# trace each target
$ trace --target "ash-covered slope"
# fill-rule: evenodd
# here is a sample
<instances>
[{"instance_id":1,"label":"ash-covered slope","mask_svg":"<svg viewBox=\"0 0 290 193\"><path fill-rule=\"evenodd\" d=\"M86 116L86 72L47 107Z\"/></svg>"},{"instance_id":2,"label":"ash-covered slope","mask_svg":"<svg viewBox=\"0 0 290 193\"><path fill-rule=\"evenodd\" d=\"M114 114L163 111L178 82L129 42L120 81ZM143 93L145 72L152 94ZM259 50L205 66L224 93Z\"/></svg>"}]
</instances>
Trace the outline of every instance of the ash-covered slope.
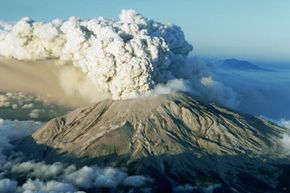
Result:
<instances>
[{"instance_id":1,"label":"ash-covered slope","mask_svg":"<svg viewBox=\"0 0 290 193\"><path fill-rule=\"evenodd\" d=\"M258 192L261 190L274 191L282 185L277 178L284 172L272 160L282 160L282 149L280 141L286 130L266 121L249 115L237 113L213 104L202 104L187 94L178 93L149 97L141 99L132 99L119 101L107 100L98 103L92 106L81 108L63 117L53 119L34 133L33 137L38 144L43 144L56 149L62 153L68 153L81 158L94 158L98 163L113 164L126 167L133 173L144 173L171 183L188 183L192 184L211 183L226 184L240 191Z\"/></svg>"}]
</instances>

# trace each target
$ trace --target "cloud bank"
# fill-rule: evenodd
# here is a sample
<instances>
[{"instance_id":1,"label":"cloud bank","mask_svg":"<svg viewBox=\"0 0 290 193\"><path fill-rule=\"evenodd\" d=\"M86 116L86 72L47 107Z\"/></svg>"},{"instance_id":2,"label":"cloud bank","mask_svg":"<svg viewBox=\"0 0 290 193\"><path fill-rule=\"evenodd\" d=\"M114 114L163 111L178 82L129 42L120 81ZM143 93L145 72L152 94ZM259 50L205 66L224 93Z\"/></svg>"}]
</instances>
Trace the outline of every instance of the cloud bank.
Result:
<instances>
[{"instance_id":1,"label":"cloud bank","mask_svg":"<svg viewBox=\"0 0 290 193\"><path fill-rule=\"evenodd\" d=\"M1 164L5 164L6 160L6 155L3 153L8 150L11 150L13 147L10 142L10 141L18 139L25 136L31 135L37 128L41 126L40 122L30 121L19 121L15 120L15 121L8 120L4 120L0 118L0 167L1 169Z\"/></svg>"}]
</instances>

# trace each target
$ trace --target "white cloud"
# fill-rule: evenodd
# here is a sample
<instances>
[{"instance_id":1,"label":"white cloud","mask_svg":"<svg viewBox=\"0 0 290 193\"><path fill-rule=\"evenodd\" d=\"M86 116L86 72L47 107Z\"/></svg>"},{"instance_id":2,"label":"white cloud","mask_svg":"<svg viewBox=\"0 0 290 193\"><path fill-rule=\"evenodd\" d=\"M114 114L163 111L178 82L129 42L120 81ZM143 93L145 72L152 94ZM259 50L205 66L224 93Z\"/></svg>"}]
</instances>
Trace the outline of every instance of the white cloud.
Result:
<instances>
[{"instance_id":1,"label":"white cloud","mask_svg":"<svg viewBox=\"0 0 290 193\"><path fill-rule=\"evenodd\" d=\"M288 131L288 134L284 134L282 140L282 144L285 149L285 150L290 152L290 131ZM290 121L288 120L282 119L278 121L277 120L277 124L282 127L289 129L290 129Z\"/></svg>"},{"instance_id":2,"label":"white cloud","mask_svg":"<svg viewBox=\"0 0 290 193\"><path fill-rule=\"evenodd\" d=\"M27 174L28 177L34 177L43 179L47 179L56 177L62 173L63 171L64 166L62 163L58 162L56 162L52 164L46 164L42 162L38 162L36 163L31 161L27 161L27 162L18 163L12 166L12 167L11 171L14 173L23 173Z\"/></svg>"},{"instance_id":3,"label":"white cloud","mask_svg":"<svg viewBox=\"0 0 290 193\"><path fill-rule=\"evenodd\" d=\"M34 109L29 113L29 117L31 118L38 119L41 113L43 113L43 110L39 109Z\"/></svg>"},{"instance_id":4,"label":"white cloud","mask_svg":"<svg viewBox=\"0 0 290 193\"><path fill-rule=\"evenodd\" d=\"M70 174L65 177L66 181L67 181L74 184L78 187L85 188L83 189L88 189L94 186L95 178L95 172L93 168L86 166L83 167L77 171L74 172Z\"/></svg>"},{"instance_id":5,"label":"white cloud","mask_svg":"<svg viewBox=\"0 0 290 193\"><path fill-rule=\"evenodd\" d=\"M95 186L98 187L115 187L121 183L127 176L128 175L124 172L119 170L117 170L113 168L109 167L107 168L101 169L97 169L96 171L96 175Z\"/></svg>"},{"instance_id":6,"label":"white cloud","mask_svg":"<svg viewBox=\"0 0 290 193\"><path fill-rule=\"evenodd\" d=\"M168 94L180 91L187 92L192 92L192 89L191 84L189 81L181 79L173 79L164 84L159 84L152 90L151 90L147 93L139 95L139 97L144 97L153 96L157 95Z\"/></svg>"},{"instance_id":7,"label":"white cloud","mask_svg":"<svg viewBox=\"0 0 290 193\"><path fill-rule=\"evenodd\" d=\"M73 185L65 183L54 181L49 181L45 183L45 182L38 180L40 179L33 180L29 179L22 187L23 191L23 193L34 193L38 192L47 193L72 193L77 192L77 190Z\"/></svg>"},{"instance_id":8,"label":"white cloud","mask_svg":"<svg viewBox=\"0 0 290 193\"><path fill-rule=\"evenodd\" d=\"M264 119L268 120L278 125L287 129L290 129L290 121L288 120L283 119L277 120L272 119L262 115L260 117ZM282 135L281 143L283 148L288 152L290 152L290 131L287 132Z\"/></svg>"},{"instance_id":9,"label":"white cloud","mask_svg":"<svg viewBox=\"0 0 290 193\"><path fill-rule=\"evenodd\" d=\"M82 188L87 189L94 187L100 187L113 188L117 186L123 182L127 176L128 175L124 172L120 170L111 167L105 168L92 167L84 166L84 167L70 174L65 177L65 180L76 185L77 186Z\"/></svg>"},{"instance_id":10,"label":"white cloud","mask_svg":"<svg viewBox=\"0 0 290 193\"><path fill-rule=\"evenodd\" d=\"M34 107L34 104L32 103L28 103L30 104L24 104L22 107L22 109L30 109Z\"/></svg>"},{"instance_id":11,"label":"white cloud","mask_svg":"<svg viewBox=\"0 0 290 193\"><path fill-rule=\"evenodd\" d=\"M212 78L211 76L206 76L208 77L202 77L200 80L201 84L207 87L210 87L214 85L215 83L215 82Z\"/></svg>"},{"instance_id":12,"label":"white cloud","mask_svg":"<svg viewBox=\"0 0 290 193\"><path fill-rule=\"evenodd\" d=\"M282 140L282 144L286 151L290 151L290 135L286 134L284 134Z\"/></svg>"},{"instance_id":13,"label":"white cloud","mask_svg":"<svg viewBox=\"0 0 290 193\"><path fill-rule=\"evenodd\" d=\"M283 127L290 129L290 120L280 119L282 120L278 121L278 124Z\"/></svg>"}]
</instances>

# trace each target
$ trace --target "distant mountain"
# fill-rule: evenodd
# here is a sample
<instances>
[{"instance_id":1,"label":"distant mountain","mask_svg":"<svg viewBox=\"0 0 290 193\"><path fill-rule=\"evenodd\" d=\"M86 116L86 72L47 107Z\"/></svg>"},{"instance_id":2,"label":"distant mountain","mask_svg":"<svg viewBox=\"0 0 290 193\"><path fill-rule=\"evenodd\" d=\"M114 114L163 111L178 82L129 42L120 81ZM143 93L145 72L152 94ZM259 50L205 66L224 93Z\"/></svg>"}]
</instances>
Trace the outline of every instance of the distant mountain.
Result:
<instances>
[{"instance_id":1,"label":"distant mountain","mask_svg":"<svg viewBox=\"0 0 290 193\"><path fill-rule=\"evenodd\" d=\"M124 167L128 169L129 173L149 176L153 178L157 188L152 192L172 192L171 188L181 184L190 184L194 186L207 186L211 184L219 184L219 190L214 192L265 192L272 193L290 191L289 181L282 179L289 179L289 160L284 157L281 142L282 136L286 133L286 129L277 126L269 122L250 115L238 113L214 104L203 104L189 95L180 93L156 96L139 99L119 100L105 100L91 106L81 108L62 117L52 120L33 134L33 138L37 143L56 150L61 156L69 155L84 160L89 160L101 165ZM50 150L46 150L37 154L48 160ZM188 191L192 192L204 192L202 191Z\"/></svg>"},{"instance_id":2,"label":"distant mountain","mask_svg":"<svg viewBox=\"0 0 290 193\"><path fill-rule=\"evenodd\" d=\"M227 59L225 60L221 63L222 67L230 69L238 70L242 70L246 71L246 70L263 71L271 71L271 70L260 67L254 64L247 61L234 59Z\"/></svg>"}]
</instances>

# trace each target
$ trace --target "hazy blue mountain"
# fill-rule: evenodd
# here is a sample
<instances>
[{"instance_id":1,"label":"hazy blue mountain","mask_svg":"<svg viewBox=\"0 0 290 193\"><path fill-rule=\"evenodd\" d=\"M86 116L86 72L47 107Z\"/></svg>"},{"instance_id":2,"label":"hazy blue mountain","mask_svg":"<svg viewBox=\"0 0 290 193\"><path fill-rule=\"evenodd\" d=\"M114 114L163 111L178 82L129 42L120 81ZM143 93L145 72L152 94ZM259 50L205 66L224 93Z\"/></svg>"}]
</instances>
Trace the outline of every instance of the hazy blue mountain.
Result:
<instances>
[{"instance_id":1,"label":"hazy blue mountain","mask_svg":"<svg viewBox=\"0 0 290 193\"><path fill-rule=\"evenodd\" d=\"M244 60L232 59L226 59L221 63L222 67L230 69L238 70L242 70L244 71L248 70L261 71L271 71L271 70L263 68L254 64Z\"/></svg>"}]
</instances>

